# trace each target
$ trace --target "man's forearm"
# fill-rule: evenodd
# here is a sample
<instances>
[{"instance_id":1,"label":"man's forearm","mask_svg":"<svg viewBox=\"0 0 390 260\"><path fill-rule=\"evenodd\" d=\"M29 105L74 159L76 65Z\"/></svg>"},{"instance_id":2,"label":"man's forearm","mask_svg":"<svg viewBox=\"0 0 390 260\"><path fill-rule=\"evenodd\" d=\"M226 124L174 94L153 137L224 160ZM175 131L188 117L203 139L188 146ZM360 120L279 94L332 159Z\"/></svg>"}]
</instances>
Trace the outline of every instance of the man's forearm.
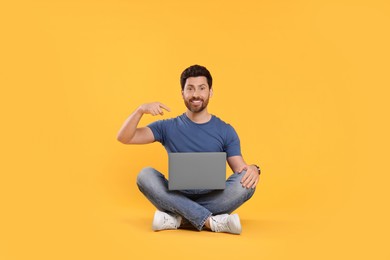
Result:
<instances>
[{"instance_id":1,"label":"man's forearm","mask_svg":"<svg viewBox=\"0 0 390 260\"><path fill-rule=\"evenodd\" d=\"M118 141L125 144L130 142L134 136L138 125L143 115L143 111L142 111L141 107L138 107L126 120L123 124L119 132L118 131L117 139Z\"/></svg>"}]
</instances>

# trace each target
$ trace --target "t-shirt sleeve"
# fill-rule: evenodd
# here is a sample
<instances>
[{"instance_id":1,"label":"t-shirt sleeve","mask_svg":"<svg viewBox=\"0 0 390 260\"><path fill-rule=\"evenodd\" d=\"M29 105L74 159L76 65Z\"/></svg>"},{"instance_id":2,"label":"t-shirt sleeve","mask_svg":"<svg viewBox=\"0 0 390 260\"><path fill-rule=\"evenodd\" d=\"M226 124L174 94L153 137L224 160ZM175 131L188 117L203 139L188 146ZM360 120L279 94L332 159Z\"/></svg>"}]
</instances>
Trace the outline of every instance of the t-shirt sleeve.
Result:
<instances>
[{"instance_id":1,"label":"t-shirt sleeve","mask_svg":"<svg viewBox=\"0 0 390 260\"><path fill-rule=\"evenodd\" d=\"M240 140L236 132L232 126L230 125L228 125L227 130L225 148L225 150L227 154L227 157L236 156L241 156Z\"/></svg>"},{"instance_id":2,"label":"t-shirt sleeve","mask_svg":"<svg viewBox=\"0 0 390 260\"><path fill-rule=\"evenodd\" d=\"M150 128L153 133L155 140L163 144L164 144L164 121L162 120L158 120L146 126Z\"/></svg>"}]
</instances>

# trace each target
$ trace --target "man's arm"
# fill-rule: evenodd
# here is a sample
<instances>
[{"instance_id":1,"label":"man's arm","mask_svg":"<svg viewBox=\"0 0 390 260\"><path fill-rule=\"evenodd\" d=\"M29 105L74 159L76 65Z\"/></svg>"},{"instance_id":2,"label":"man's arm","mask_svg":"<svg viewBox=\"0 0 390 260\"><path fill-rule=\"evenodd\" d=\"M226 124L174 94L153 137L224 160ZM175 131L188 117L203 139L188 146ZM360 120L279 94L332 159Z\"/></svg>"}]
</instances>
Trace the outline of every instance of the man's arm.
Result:
<instances>
[{"instance_id":1,"label":"man's arm","mask_svg":"<svg viewBox=\"0 0 390 260\"><path fill-rule=\"evenodd\" d=\"M241 181L242 186L246 188L255 188L259 181L260 177L259 171L258 170L256 166L252 165L247 165L244 160L242 156L232 156L227 158L228 163L233 172L237 173L241 173L244 169L246 172L242 178Z\"/></svg>"},{"instance_id":2,"label":"man's arm","mask_svg":"<svg viewBox=\"0 0 390 260\"><path fill-rule=\"evenodd\" d=\"M123 124L117 136L118 141L124 144L146 144L151 143L155 141L153 133L149 127L137 127L141 119L144 114L150 114L154 116L157 115L163 115L163 109L167 110L169 113L170 109L163 104L158 102L153 103L143 104L136 109L126 120Z\"/></svg>"}]
</instances>

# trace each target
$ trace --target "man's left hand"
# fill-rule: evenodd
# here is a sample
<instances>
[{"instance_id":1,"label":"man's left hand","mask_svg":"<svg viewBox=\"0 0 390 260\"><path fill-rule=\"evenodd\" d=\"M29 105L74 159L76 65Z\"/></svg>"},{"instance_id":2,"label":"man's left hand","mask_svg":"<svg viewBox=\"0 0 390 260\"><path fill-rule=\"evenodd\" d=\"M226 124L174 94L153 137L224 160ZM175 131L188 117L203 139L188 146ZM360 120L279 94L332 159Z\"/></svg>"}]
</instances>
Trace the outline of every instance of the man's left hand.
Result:
<instances>
[{"instance_id":1,"label":"man's left hand","mask_svg":"<svg viewBox=\"0 0 390 260\"><path fill-rule=\"evenodd\" d=\"M242 178L241 181L242 186L248 189L251 188L255 188L258 183L260 179L260 175L256 166L252 165L243 165L238 172L239 173L243 172L242 171L246 170L246 172Z\"/></svg>"}]
</instances>

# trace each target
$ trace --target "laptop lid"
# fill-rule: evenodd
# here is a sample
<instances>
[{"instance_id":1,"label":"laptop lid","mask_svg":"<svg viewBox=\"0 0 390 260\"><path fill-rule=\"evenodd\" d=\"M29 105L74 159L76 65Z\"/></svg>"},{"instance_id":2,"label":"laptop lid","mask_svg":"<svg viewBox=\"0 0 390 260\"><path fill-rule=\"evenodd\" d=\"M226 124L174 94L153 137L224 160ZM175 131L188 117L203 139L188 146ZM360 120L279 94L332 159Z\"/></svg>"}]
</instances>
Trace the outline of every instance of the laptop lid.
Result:
<instances>
[{"instance_id":1,"label":"laptop lid","mask_svg":"<svg viewBox=\"0 0 390 260\"><path fill-rule=\"evenodd\" d=\"M202 189L224 189L226 184L226 153L222 152L209 152L205 153L168 153L169 161L169 190L179 190Z\"/></svg>"}]
</instances>

